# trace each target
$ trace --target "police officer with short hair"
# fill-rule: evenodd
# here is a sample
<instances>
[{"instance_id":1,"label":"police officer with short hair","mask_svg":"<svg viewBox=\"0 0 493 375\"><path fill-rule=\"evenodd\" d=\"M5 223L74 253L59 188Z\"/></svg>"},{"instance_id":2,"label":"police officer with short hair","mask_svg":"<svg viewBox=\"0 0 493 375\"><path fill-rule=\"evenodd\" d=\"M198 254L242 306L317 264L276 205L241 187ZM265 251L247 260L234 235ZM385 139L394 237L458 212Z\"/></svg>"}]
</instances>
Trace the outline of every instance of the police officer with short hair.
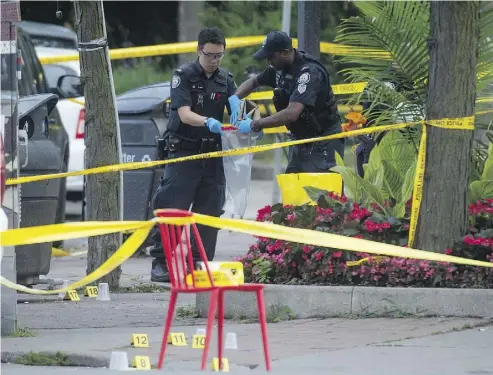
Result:
<instances>
[{"instance_id":1,"label":"police officer with short hair","mask_svg":"<svg viewBox=\"0 0 493 375\"><path fill-rule=\"evenodd\" d=\"M232 97L236 89L232 74L219 66L224 54L226 43L223 32L217 28L205 28L199 33L197 50L198 56L197 60L183 65L175 71L171 81L171 97L169 121L164 139L169 158L176 158L222 150L221 138L222 132L221 128L225 107L230 114L239 111L241 101L236 97ZM225 178L222 158L208 158L204 159L170 164L165 167L164 176L151 201L153 209L174 208L192 211L203 214L218 217L223 213L222 209L225 201ZM163 251L159 230L155 227L152 237L155 243L150 255L155 258L152 264L151 281L160 282L169 282L169 275ZM198 225L202 241L209 260L214 258L218 230L210 227ZM195 262L201 260L195 245L192 241L192 253Z\"/></svg>"},{"instance_id":2,"label":"police officer with short hair","mask_svg":"<svg viewBox=\"0 0 493 375\"><path fill-rule=\"evenodd\" d=\"M267 35L261 49L254 54L254 58L266 60L271 64L266 70L241 84L235 94L239 98L243 98L248 95L259 86L269 86L275 89L273 98L277 113L256 121L248 118L237 122L238 130L243 133L260 132L262 129L286 125L293 139L303 139L319 137L342 132L341 121L338 111L336 98L332 90L327 70L318 60L304 52L293 48L291 39L285 32L273 31ZM335 150L343 157L344 150L344 138L327 141L323 141L293 146L289 151L289 162L285 173L311 173L330 172L329 169L335 165Z\"/></svg>"}]
</instances>

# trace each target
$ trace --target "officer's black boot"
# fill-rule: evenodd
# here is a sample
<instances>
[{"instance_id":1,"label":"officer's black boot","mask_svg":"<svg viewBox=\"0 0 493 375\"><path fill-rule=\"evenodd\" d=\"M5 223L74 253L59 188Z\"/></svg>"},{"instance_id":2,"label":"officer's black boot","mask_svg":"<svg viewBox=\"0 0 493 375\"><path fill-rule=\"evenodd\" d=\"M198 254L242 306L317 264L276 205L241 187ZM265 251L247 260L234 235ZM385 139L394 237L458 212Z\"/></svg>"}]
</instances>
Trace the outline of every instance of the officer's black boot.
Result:
<instances>
[{"instance_id":1,"label":"officer's black boot","mask_svg":"<svg viewBox=\"0 0 493 375\"><path fill-rule=\"evenodd\" d=\"M151 277L151 281L154 282L161 282L165 283L170 281L169 274L166 263L163 259L154 259L152 263Z\"/></svg>"}]
</instances>

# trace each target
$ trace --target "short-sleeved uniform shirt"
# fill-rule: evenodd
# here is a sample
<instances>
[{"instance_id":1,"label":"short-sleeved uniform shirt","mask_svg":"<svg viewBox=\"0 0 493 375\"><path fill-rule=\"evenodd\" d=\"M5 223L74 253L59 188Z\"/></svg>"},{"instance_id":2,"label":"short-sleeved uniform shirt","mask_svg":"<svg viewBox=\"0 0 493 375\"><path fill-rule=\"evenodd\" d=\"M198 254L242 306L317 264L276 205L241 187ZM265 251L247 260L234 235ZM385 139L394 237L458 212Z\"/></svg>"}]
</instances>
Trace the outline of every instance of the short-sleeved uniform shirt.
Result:
<instances>
[{"instance_id":1,"label":"short-sleeved uniform shirt","mask_svg":"<svg viewBox=\"0 0 493 375\"><path fill-rule=\"evenodd\" d=\"M325 88L329 85L320 67L315 62L304 60L299 52L296 50L294 64L286 71L277 72L272 66L269 67L257 76L257 81L260 86L266 86L274 88L284 88L290 95L290 102L296 102L301 103L308 107L314 107L318 97L321 95L327 95Z\"/></svg>"},{"instance_id":2,"label":"short-sleeved uniform shirt","mask_svg":"<svg viewBox=\"0 0 493 375\"><path fill-rule=\"evenodd\" d=\"M192 92L198 87L194 87L195 84L187 80L184 74L179 75L175 74L172 79L171 86L171 109L176 110L184 106L190 106L192 109L197 106L201 106L200 99L200 95L196 98L192 98ZM216 93L209 98L212 100L220 100L222 95L226 94L228 98L236 92L237 87L232 76L228 74L226 92L224 93ZM197 59L193 64L194 67L198 72L201 79L205 80L213 80L219 72L219 69L217 70L209 76L204 71ZM211 117L216 117L215 113L210 115L204 114L204 116ZM222 117L216 120L222 121Z\"/></svg>"}]
</instances>

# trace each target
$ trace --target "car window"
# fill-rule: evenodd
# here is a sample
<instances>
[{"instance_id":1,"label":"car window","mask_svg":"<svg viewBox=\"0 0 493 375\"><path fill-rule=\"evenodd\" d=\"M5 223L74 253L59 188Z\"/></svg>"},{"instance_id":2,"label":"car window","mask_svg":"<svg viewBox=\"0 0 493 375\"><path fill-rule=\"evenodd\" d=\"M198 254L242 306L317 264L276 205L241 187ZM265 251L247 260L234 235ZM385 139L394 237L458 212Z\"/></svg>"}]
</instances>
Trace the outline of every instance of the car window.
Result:
<instances>
[{"instance_id":1,"label":"car window","mask_svg":"<svg viewBox=\"0 0 493 375\"><path fill-rule=\"evenodd\" d=\"M31 39L34 45L37 46L50 47L54 48L71 49L77 50L77 42L73 39L69 39L50 37L43 36L37 35L31 35Z\"/></svg>"},{"instance_id":2,"label":"car window","mask_svg":"<svg viewBox=\"0 0 493 375\"><path fill-rule=\"evenodd\" d=\"M49 64L43 66L47 83L50 88L54 88L57 87L58 80L61 76L65 75L69 75L78 76L78 73L74 70L66 66L59 65L53 64Z\"/></svg>"},{"instance_id":3,"label":"car window","mask_svg":"<svg viewBox=\"0 0 493 375\"><path fill-rule=\"evenodd\" d=\"M32 63L32 67L34 82L33 82L36 87L37 94L48 93L48 87L45 78L45 74L42 66L37 56L34 46L29 38L26 37L25 41L28 53L29 53L30 61Z\"/></svg>"},{"instance_id":4,"label":"car window","mask_svg":"<svg viewBox=\"0 0 493 375\"><path fill-rule=\"evenodd\" d=\"M29 56L27 47L24 39L19 33L18 38L18 48L20 52L21 58L21 78L18 82L18 86L19 94L21 97L35 94L35 85L32 84L34 79L31 67L33 65L28 61Z\"/></svg>"}]
</instances>

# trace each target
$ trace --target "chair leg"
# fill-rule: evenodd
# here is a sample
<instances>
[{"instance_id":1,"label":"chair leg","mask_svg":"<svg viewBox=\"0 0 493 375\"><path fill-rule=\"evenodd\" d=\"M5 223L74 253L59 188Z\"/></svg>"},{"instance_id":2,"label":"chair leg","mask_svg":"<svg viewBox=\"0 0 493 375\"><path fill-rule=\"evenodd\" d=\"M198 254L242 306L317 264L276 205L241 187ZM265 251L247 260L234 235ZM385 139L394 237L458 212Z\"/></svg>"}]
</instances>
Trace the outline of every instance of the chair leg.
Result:
<instances>
[{"instance_id":1,"label":"chair leg","mask_svg":"<svg viewBox=\"0 0 493 375\"><path fill-rule=\"evenodd\" d=\"M270 360L270 356L268 342L268 334L265 305L263 290L259 290L256 292L257 296L257 300L259 316L259 321L261 328L262 337L264 352L265 362L267 371L271 370Z\"/></svg>"},{"instance_id":2,"label":"chair leg","mask_svg":"<svg viewBox=\"0 0 493 375\"><path fill-rule=\"evenodd\" d=\"M167 346L169 333L170 331L177 299L177 292L171 291L171 294L169 303L168 310L165 322L164 333L158 361L158 369L162 368L163 363Z\"/></svg>"},{"instance_id":3,"label":"chair leg","mask_svg":"<svg viewBox=\"0 0 493 375\"><path fill-rule=\"evenodd\" d=\"M224 290L219 289L218 308L218 360L219 370L222 370L223 346L223 340L224 336L223 332L224 322Z\"/></svg>"},{"instance_id":4,"label":"chair leg","mask_svg":"<svg viewBox=\"0 0 493 375\"><path fill-rule=\"evenodd\" d=\"M205 343L202 356L201 370L205 370L207 365L208 353L210 343L210 339L212 334L213 324L214 323L217 306L218 298L218 290L214 290L210 292L209 310L208 313L208 318L207 322L206 329Z\"/></svg>"}]
</instances>

